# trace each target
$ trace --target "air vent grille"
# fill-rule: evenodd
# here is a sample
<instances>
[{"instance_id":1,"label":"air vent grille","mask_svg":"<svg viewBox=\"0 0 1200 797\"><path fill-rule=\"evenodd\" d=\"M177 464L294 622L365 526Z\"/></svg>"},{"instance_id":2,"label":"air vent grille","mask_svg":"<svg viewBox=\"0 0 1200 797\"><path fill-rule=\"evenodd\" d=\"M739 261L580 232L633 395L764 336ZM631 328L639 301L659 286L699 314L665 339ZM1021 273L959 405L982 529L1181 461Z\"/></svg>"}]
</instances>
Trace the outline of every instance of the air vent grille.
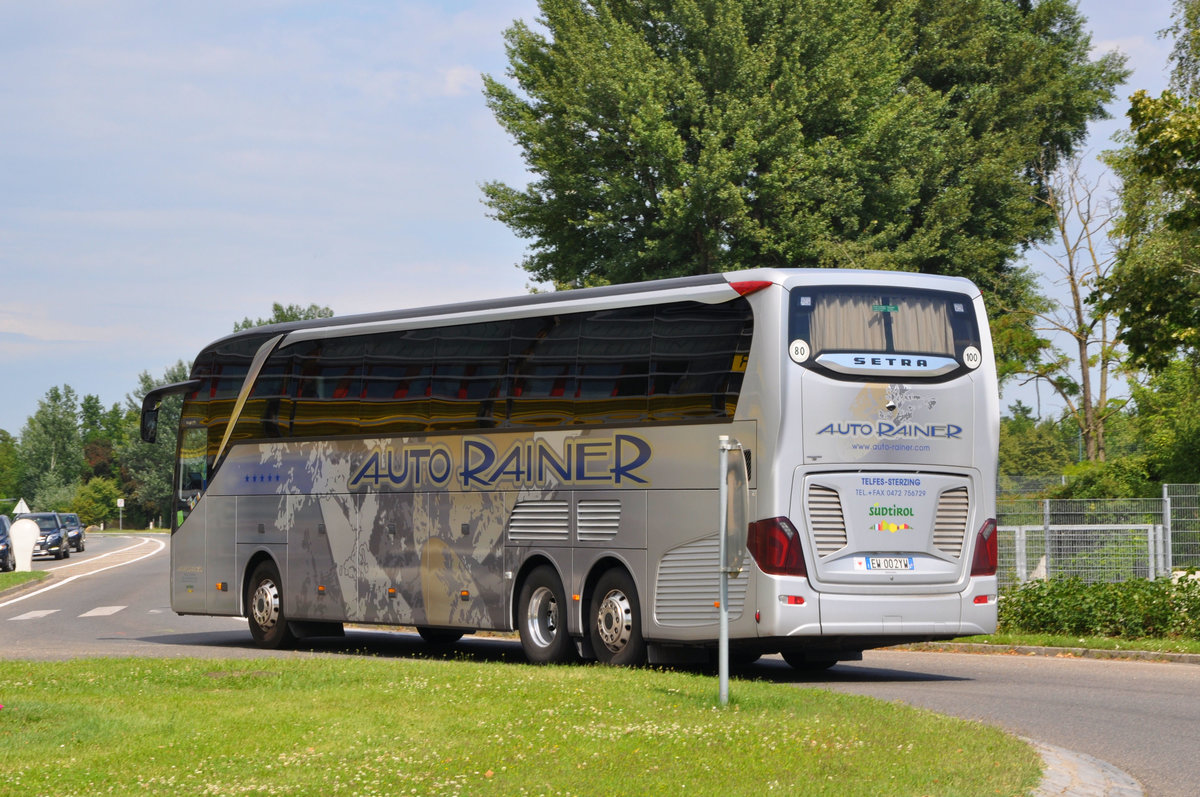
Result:
<instances>
[{"instance_id":1,"label":"air vent grille","mask_svg":"<svg viewBox=\"0 0 1200 797\"><path fill-rule=\"evenodd\" d=\"M569 504L565 501L530 501L517 503L510 517L508 527L508 536L511 541L522 542L567 542L569 538Z\"/></svg>"},{"instance_id":2,"label":"air vent grille","mask_svg":"<svg viewBox=\"0 0 1200 797\"><path fill-rule=\"evenodd\" d=\"M621 514L621 502L617 499L584 499L577 502L577 531L579 540L589 542L605 541L613 539L619 531Z\"/></svg>"},{"instance_id":3,"label":"air vent grille","mask_svg":"<svg viewBox=\"0 0 1200 797\"><path fill-rule=\"evenodd\" d=\"M818 556L823 558L837 552L847 545L847 535L840 497L836 490L818 485L810 485L808 493L808 513L814 541Z\"/></svg>"},{"instance_id":4,"label":"air vent grille","mask_svg":"<svg viewBox=\"0 0 1200 797\"><path fill-rule=\"evenodd\" d=\"M969 496L966 486L945 491L939 497L934 533L934 547L945 553L956 558L961 556L966 535L969 512Z\"/></svg>"}]
</instances>

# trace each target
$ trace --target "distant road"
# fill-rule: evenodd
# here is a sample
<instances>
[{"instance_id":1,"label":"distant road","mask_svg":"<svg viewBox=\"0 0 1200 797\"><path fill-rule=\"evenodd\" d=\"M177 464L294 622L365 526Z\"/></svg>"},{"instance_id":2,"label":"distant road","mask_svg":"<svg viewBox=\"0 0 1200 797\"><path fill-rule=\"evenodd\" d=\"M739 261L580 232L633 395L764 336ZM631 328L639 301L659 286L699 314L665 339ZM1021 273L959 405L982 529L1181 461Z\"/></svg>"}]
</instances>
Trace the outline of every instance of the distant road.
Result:
<instances>
[{"instance_id":1,"label":"distant road","mask_svg":"<svg viewBox=\"0 0 1200 797\"><path fill-rule=\"evenodd\" d=\"M891 651L867 652L862 663L842 664L817 676L800 676L775 656L735 674L791 684L902 701L945 714L978 720L1039 741L1101 758L1137 777L1152 797L1192 797L1200 783L1200 756L1196 755L1196 733L1200 725L1200 665L1015 656ZM62 562L38 562L55 575L50 582L16 596L0 594L0 658L55 660L87 656L125 656L225 658L287 657L317 653L411 657L465 654L483 660L522 662L520 644L511 639L468 637L450 653L433 651L414 634L351 630L345 640L318 640L301 651L270 652L254 647L243 618L179 617L169 609L167 536L163 535L92 535L85 552Z\"/></svg>"}]
</instances>

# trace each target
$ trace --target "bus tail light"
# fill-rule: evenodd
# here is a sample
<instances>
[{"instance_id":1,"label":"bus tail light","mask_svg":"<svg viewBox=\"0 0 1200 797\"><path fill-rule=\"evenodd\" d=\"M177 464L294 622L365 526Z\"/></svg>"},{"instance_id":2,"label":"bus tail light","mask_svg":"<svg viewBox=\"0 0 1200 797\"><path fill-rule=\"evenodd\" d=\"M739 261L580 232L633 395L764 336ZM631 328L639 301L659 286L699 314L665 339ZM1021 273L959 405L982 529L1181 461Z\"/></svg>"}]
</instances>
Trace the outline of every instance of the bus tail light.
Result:
<instances>
[{"instance_id":1,"label":"bus tail light","mask_svg":"<svg viewBox=\"0 0 1200 797\"><path fill-rule=\"evenodd\" d=\"M764 289L774 284L770 281L736 281L729 284L741 297Z\"/></svg>"},{"instance_id":2,"label":"bus tail light","mask_svg":"<svg viewBox=\"0 0 1200 797\"><path fill-rule=\"evenodd\" d=\"M995 518L989 518L983 525L977 535L971 572L971 576L995 576L998 566L998 545L997 524Z\"/></svg>"},{"instance_id":3,"label":"bus tail light","mask_svg":"<svg viewBox=\"0 0 1200 797\"><path fill-rule=\"evenodd\" d=\"M807 572L801 546L799 533L785 516L751 522L748 531L747 548L759 567L767 574L807 577Z\"/></svg>"}]
</instances>

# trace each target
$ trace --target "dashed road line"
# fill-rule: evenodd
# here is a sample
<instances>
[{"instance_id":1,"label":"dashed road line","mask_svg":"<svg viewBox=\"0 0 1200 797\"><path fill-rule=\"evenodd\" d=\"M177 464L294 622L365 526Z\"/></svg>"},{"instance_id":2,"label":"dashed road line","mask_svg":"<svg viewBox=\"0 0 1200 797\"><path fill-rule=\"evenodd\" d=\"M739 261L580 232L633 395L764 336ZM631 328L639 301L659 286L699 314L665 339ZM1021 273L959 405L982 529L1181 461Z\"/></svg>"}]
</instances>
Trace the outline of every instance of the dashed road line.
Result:
<instances>
[{"instance_id":1,"label":"dashed road line","mask_svg":"<svg viewBox=\"0 0 1200 797\"><path fill-rule=\"evenodd\" d=\"M78 616L81 618L109 616L121 611L128 607L124 606L100 606L92 609Z\"/></svg>"},{"instance_id":2,"label":"dashed road line","mask_svg":"<svg viewBox=\"0 0 1200 797\"><path fill-rule=\"evenodd\" d=\"M21 615L10 618L10 621L34 620L43 618L59 611L58 609L52 609L48 610L39 610L31 611Z\"/></svg>"}]
</instances>

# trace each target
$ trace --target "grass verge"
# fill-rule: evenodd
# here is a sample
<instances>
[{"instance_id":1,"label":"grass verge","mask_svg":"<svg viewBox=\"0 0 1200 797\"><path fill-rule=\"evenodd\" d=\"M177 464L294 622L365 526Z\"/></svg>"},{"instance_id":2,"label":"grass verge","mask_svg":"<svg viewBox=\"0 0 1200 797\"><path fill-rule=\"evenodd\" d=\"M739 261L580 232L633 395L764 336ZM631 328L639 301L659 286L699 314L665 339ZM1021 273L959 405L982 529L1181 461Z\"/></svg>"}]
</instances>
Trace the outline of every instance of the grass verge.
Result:
<instances>
[{"instance_id":1,"label":"grass verge","mask_svg":"<svg viewBox=\"0 0 1200 797\"><path fill-rule=\"evenodd\" d=\"M40 571L12 571L0 573L0 592L12 587L15 587L28 582L39 580L48 576L48 573Z\"/></svg>"},{"instance_id":2,"label":"grass verge","mask_svg":"<svg viewBox=\"0 0 1200 797\"><path fill-rule=\"evenodd\" d=\"M1027 745L993 728L893 703L769 683L734 681L728 708L717 707L715 678L688 673L589 666L541 667L449 661L324 658L246 661L170 660L80 660L58 663L6 662L0 674L0 792L39 794L155 793L346 794L688 794L925 795L1025 794L1040 778L1041 760Z\"/></svg>"}]
</instances>

